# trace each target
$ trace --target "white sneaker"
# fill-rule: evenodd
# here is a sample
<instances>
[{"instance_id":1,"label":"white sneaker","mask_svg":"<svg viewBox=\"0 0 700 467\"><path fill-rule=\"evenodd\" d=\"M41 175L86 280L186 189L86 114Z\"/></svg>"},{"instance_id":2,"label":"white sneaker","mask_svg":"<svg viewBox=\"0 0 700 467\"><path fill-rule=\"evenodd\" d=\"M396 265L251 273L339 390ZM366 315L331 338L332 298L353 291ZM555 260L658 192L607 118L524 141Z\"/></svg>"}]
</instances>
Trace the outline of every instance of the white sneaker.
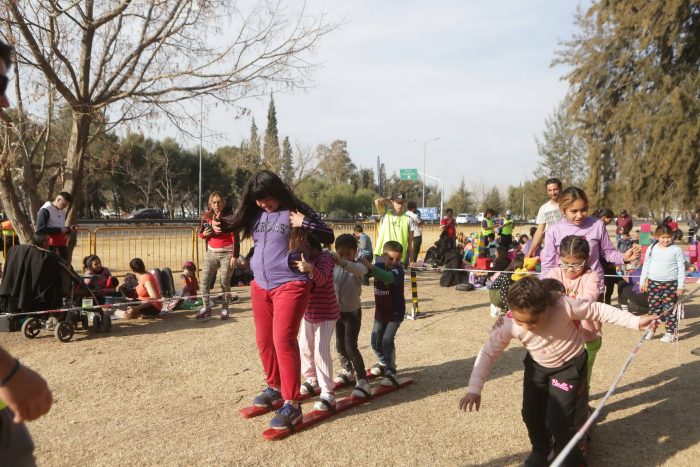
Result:
<instances>
[{"instance_id":1,"label":"white sneaker","mask_svg":"<svg viewBox=\"0 0 700 467\"><path fill-rule=\"evenodd\" d=\"M393 373L389 372L387 372L384 377L380 380L380 385L386 387L391 387L395 386L396 377Z\"/></svg>"},{"instance_id":2,"label":"white sneaker","mask_svg":"<svg viewBox=\"0 0 700 467\"><path fill-rule=\"evenodd\" d=\"M300 393L303 395L315 394L317 389L319 388L318 382L316 381L317 380L307 379L306 383L301 385L300 388ZM313 393L310 389L313 388ZM307 386L311 386L311 388L310 388Z\"/></svg>"},{"instance_id":3,"label":"white sneaker","mask_svg":"<svg viewBox=\"0 0 700 467\"><path fill-rule=\"evenodd\" d=\"M490 316L493 317L498 317L499 315L499 311L500 311L499 307L496 306L492 304L490 306Z\"/></svg>"},{"instance_id":4,"label":"white sneaker","mask_svg":"<svg viewBox=\"0 0 700 467\"><path fill-rule=\"evenodd\" d=\"M661 342L668 343L673 343L677 342L677 338L673 333L667 332L660 338Z\"/></svg>"},{"instance_id":5,"label":"white sneaker","mask_svg":"<svg viewBox=\"0 0 700 467\"><path fill-rule=\"evenodd\" d=\"M648 330L646 336L645 334L645 339L648 340L652 340L654 337L655 329L651 329L649 332Z\"/></svg>"},{"instance_id":6,"label":"white sneaker","mask_svg":"<svg viewBox=\"0 0 700 467\"><path fill-rule=\"evenodd\" d=\"M386 370L386 366L380 363L376 363L370 370L371 375L379 376L384 374Z\"/></svg>"},{"instance_id":7,"label":"white sneaker","mask_svg":"<svg viewBox=\"0 0 700 467\"><path fill-rule=\"evenodd\" d=\"M622 311L627 312L629 312L628 307L628 305L621 305L621 307Z\"/></svg>"},{"instance_id":8,"label":"white sneaker","mask_svg":"<svg viewBox=\"0 0 700 467\"><path fill-rule=\"evenodd\" d=\"M371 387L366 379L359 379L354 390L352 391L351 396L354 398L363 398L368 397L371 393Z\"/></svg>"},{"instance_id":9,"label":"white sneaker","mask_svg":"<svg viewBox=\"0 0 700 467\"><path fill-rule=\"evenodd\" d=\"M320 400L314 404L314 410L323 411L327 411L335 409L336 403L335 398L333 394L324 392L320 396Z\"/></svg>"},{"instance_id":10,"label":"white sneaker","mask_svg":"<svg viewBox=\"0 0 700 467\"><path fill-rule=\"evenodd\" d=\"M333 382L339 384L345 384L349 385L350 384L356 380L356 378L353 372L349 372L345 370L343 370L343 371L333 378Z\"/></svg>"}]
</instances>

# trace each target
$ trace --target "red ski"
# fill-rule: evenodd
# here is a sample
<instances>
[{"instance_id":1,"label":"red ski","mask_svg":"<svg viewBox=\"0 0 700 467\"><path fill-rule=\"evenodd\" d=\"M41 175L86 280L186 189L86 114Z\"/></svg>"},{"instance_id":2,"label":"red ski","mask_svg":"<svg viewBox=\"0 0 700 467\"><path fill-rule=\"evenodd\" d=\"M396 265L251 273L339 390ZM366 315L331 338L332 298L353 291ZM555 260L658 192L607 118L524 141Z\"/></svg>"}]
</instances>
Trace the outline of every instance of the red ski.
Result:
<instances>
[{"instance_id":1,"label":"red ski","mask_svg":"<svg viewBox=\"0 0 700 467\"><path fill-rule=\"evenodd\" d=\"M398 378L398 386L377 386L372 391L372 396L368 398L355 398L350 396L337 400L335 411L312 411L303 415L302 421L295 425L292 430L286 429L279 430L270 428L262 432L264 438L271 441L283 439L293 434L339 413L369 401L375 398L388 394L413 383L413 378Z\"/></svg>"},{"instance_id":2,"label":"red ski","mask_svg":"<svg viewBox=\"0 0 700 467\"><path fill-rule=\"evenodd\" d=\"M279 409L283 404L283 400L272 402L271 407L266 406L262 407L253 405L240 409L241 415L245 418L251 418L263 415L271 411ZM338 390L349 387L355 384L354 380L347 383L334 383L334 390ZM302 401L319 395L321 391L319 387L314 394L300 394L299 401ZM367 379L377 378L379 376L371 374L368 369L367 374Z\"/></svg>"}]
</instances>

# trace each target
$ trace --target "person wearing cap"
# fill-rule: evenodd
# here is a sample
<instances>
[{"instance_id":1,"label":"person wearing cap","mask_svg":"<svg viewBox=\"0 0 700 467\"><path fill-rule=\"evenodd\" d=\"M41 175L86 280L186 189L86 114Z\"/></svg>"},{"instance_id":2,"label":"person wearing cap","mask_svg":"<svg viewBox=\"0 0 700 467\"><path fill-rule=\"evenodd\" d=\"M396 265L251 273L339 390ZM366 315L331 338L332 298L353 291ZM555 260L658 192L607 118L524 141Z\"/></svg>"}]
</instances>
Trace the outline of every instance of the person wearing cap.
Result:
<instances>
[{"instance_id":1,"label":"person wearing cap","mask_svg":"<svg viewBox=\"0 0 700 467\"><path fill-rule=\"evenodd\" d=\"M620 211L620 214L616 221L616 239L618 246L623 234L629 235L633 227L633 221L625 209Z\"/></svg>"},{"instance_id":2,"label":"person wearing cap","mask_svg":"<svg viewBox=\"0 0 700 467\"><path fill-rule=\"evenodd\" d=\"M403 246L403 264L409 264L409 259L413 258L413 233L411 229L411 220L404 211L405 197L405 193L399 192L394 194L389 198L379 198L375 199L375 207L382 218L380 223L374 252L375 256L382 256L384 244L389 241L397 241Z\"/></svg>"},{"instance_id":3,"label":"person wearing cap","mask_svg":"<svg viewBox=\"0 0 700 467\"><path fill-rule=\"evenodd\" d=\"M513 241L512 235L514 227L514 222L512 218L512 210L507 210L501 225L498 229L499 235L498 240L499 246L504 247L502 248L510 249Z\"/></svg>"},{"instance_id":4,"label":"person wearing cap","mask_svg":"<svg viewBox=\"0 0 700 467\"><path fill-rule=\"evenodd\" d=\"M34 443L24 422L34 420L46 414L52 406L52 394L46 382L38 373L23 365L0 346L0 465L27 466L35 465L34 453ZM10 105L5 93L9 81L7 74L11 64L12 49L0 39L0 113Z\"/></svg>"}]
</instances>

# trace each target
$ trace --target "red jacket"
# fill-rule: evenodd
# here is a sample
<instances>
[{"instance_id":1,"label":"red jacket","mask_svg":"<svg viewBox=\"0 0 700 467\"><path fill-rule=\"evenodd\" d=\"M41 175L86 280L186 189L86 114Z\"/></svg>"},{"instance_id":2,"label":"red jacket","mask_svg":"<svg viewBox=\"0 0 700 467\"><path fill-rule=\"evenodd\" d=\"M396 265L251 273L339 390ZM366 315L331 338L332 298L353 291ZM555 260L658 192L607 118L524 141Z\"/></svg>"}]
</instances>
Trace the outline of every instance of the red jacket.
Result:
<instances>
[{"instance_id":1,"label":"red jacket","mask_svg":"<svg viewBox=\"0 0 700 467\"><path fill-rule=\"evenodd\" d=\"M211 226L211 222L214 217L214 212L210 210L205 212L200 222L199 237L205 240L208 246L214 249L220 249L232 246L234 247L234 252L238 251L235 233L230 232L222 232L218 233L214 232L208 237L203 236L204 226L205 222ZM232 256L238 257L237 252Z\"/></svg>"}]
</instances>

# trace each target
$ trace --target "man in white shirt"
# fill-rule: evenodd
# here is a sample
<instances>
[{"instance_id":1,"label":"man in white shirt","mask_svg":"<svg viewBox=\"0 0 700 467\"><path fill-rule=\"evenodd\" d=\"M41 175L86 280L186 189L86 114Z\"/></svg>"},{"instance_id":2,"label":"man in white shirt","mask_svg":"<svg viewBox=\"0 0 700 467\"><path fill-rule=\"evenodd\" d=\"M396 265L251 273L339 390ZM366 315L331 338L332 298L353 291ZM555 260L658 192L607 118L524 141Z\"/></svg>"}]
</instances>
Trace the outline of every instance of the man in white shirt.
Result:
<instances>
[{"instance_id":1,"label":"man in white shirt","mask_svg":"<svg viewBox=\"0 0 700 467\"><path fill-rule=\"evenodd\" d=\"M410 223L410 229L413 233L413 253L410 261L416 263L422 242L422 231L421 227L423 223L420 212L417 208L417 204L414 200L407 203L407 214L411 220Z\"/></svg>"},{"instance_id":2,"label":"man in white shirt","mask_svg":"<svg viewBox=\"0 0 700 467\"><path fill-rule=\"evenodd\" d=\"M540 207L536 218L537 230L534 234L529 252L527 252L527 257L532 257L543 240L546 229L562 218L562 214L559 208L559 194L562 189L562 184L560 180L556 178L550 178L545 183L547 193L550 199Z\"/></svg>"}]
</instances>

